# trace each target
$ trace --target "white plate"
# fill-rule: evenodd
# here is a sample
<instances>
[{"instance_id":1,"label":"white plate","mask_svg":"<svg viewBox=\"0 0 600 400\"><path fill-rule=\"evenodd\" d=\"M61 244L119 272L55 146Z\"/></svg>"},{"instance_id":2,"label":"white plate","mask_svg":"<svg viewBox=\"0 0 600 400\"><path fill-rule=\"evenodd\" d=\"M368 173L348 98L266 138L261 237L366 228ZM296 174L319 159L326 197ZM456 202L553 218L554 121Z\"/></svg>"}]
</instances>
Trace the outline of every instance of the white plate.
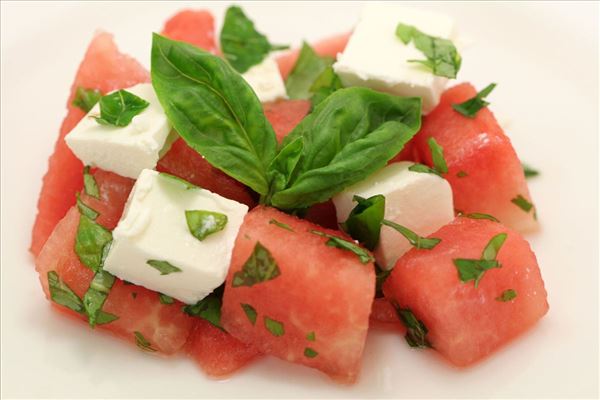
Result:
<instances>
[{"instance_id":1,"label":"white plate","mask_svg":"<svg viewBox=\"0 0 600 400\"><path fill-rule=\"evenodd\" d=\"M498 117L510 120L508 132L521 158L542 170L542 175L530 182L542 224L542 232L528 237L537 253L549 294L550 312L534 329L478 365L466 370L453 369L432 352L411 350L394 332L373 331L369 335L360 382L350 387L336 385L319 372L266 357L226 381L210 380L186 358L160 359L139 351L135 347L101 333L93 333L83 325L52 312L44 298L27 249L41 180L65 109L65 100L76 69L95 28L113 31L121 48L149 65L150 31L159 31L169 15L188 5L170 2L47 3L2 3L2 126L2 397L11 397L519 397L598 397L598 181L597 177L598 47L598 3L493 3L428 3L419 6L444 12L457 18L461 32L473 42L465 51L461 78L470 80L480 87L492 81L500 84L490 98ZM302 38L313 40L351 28L361 8L358 3L266 3L243 4L253 19L276 43L299 43ZM219 21L225 4L193 4L213 10Z\"/></svg>"}]
</instances>

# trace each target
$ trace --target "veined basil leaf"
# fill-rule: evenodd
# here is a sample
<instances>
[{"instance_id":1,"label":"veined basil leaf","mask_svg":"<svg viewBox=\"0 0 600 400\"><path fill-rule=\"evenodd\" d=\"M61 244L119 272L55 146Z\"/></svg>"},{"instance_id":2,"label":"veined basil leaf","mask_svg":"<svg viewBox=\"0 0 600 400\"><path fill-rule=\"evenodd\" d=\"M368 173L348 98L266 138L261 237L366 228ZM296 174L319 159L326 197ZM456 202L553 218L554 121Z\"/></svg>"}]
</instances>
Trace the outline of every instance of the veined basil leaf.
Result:
<instances>
[{"instance_id":1,"label":"veined basil leaf","mask_svg":"<svg viewBox=\"0 0 600 400\"><path fill-rule=\"evenodd\" d=\"M519 195L511 200L511 202L527 213L533 208L533 204L529 201L523 196L519 194Z\"/></svg>"},{"instance_id":2,"label":"veined basil leaf","mask_svg":"<svg viewBox=\"0 0 600 400\"><path fill-rule=\"evenodd\" d=\"M421 173L429 173L441 176L439 172L434 169L422 164L412 164L408 169L409 171Z\"/></svg>"},{"instance_id":3,"label":"veined basil leaf","mask_svg":"<svg viewBox=\"0 0 600 400\"><path fill-rule=\"evenodd\" d=\"M382 195L376 195L366 199L355 195L352 199L358 203L350 213L348 218L342 225L343 229L353 238L363 244L367 249L372 250L377 246L380 236L381 224L383 220L385 211L385 197Z\"/></svg>"},{"instance_id":4,"label":"veined basil leaf","mask_svg":"<svg viewBox=\"0 0 600 400\"><path fill-rule=\"evenodd\" d=\"M251 305L242 303L241 302L241 306L248 319L252 325L255 325L257 317L257 313L255 309Z\"/></svg>"},{"instance_id":5,"label":"veined basil leaf","mask_svg":"<svg viewBox=\"0 0 600 400\"><path fill-rule=\"evenodd\" d=\"M83 172L84 190L86 194L97 199L100 199L100 195L98 186L95 179L93 175L89 173L90 167L85 165Z\"/></svg>"},{"instance_id":6,"label":"veined basil leaf","mask_svg":"<svg viewBox=\"0 0 600 400\"><path fill-rule=\"evenodd\" d=\"M95 275L90 284L90 286L84 295L83 299L83 303L88 319L89 324L93 328L97 323L98 317L112 287L115 281L115 277L111 274L103 270L99 270Z\"/></svg>"},{"instance_id":7,"label":"veined basil leaf","mask_svg":"<svg viewBox=\"0 0 600 400\"><path fill-rule=\"evenodd\" d=\"M452 41L445 39L428 35L418 30L416 27L399 23L396 30L396 35L404 44L408 44L412 41L414 45L426 58L426 60L409 60L409 62L416 62L421 64L431 70L434 75L450 78L455 78L461 66L462 59Z\"/></svg>"},{"instance_id":8,"label":"veined basil leaf","mask_svg":"<svg viewBox=\"0 0 600 400\"><path fill-rule=\"evenodd\" d=\"M81 87L77 87L76 91L75 96L72 102L72 105L77 107L86 113L88 113L100 99L102 97L102 93L96 89L88 89Z\"/></svg>"},{"instance_id":9,"label":"veined basil leaf","mask_svg":"<svg viewBox=\"0 0 600 400\"><path fill-rule=\"evenodd\" d=\"M199 240L202 241L208 236L224 229L228 221L227 215L217 212L202 210L186 210L185 215L188 228L191 234Z\"/></svg>"},{"instance_id":10,"label":"veined basil leaf","mask_svg":"<svg viewBox=\"0 0 600 400\"><path fill-rule=\"evenodd\" d=\"M407 228L392 221L387 220L383 219L382 224L390 227L394 229L403 235L410 243L414 247L418 249L432 249L440 243L442 239L434 238L430 238L422 237L418 235L414 232Z\"/></svg>"},{"instance_id":11,"label":"veined basil leaf","mask_svg":"<svg viewBox=\"0 0 600 400\"><path fill-rule=\"evenodd\" d=\"M240 271L235 272L233 276L232 285L233 287L244 286L251 286L277 278L280 274L280 270L276 262L267 248L264 247L260 242L256 242L253 252L245 263Z\"/></svg>"},{"instance_id":12,"label":"veined basil leaf","mask_svg":"<svg viewBox=\"0 0 600 400\"><path fill-rule=\"evenodd\" d=\"M228 62L240 73L244 73L253 66L261 63L268 54L274 50L281 50L289 48L289 46L271 44L265 36L256 30L254 24L244 13L240 7L236 6L232 6L227 9L220 36L221 49Z\"/></svg>"},{"instance_id":13,"label":"veined basil leaf","mask_svg":"<svg viewBox=\"0 0 600 400\"><path fill-rule=\"evenodd\" d=\"M507 302L512 300L517 297L517 292L513 289L508 289L504 291L503 291L500 296L496 297L496 299L495 300L503 302Z\"/></svg>"},{"instance_id":14,"label":"veined basil leaf","mask_svg":"<svg viewBox=\"0 0 600 400\"><path fill-rule=\"evenodd\" d=\"M411 347L426 348L433 348L427 337L428 330L422 321L417 319L413 312L407 308L400 308L396 303L392 303L400 320L406 328L407 332L405 336L406 341Z\"/></svg>"},{"instance_id":15,"label":"veined basil leaf","mask_svg":"<svg viewBox=\"0 0 600 400\"><path fill-rule=\"evenodd\" d=\"M473 219L484 219L496 222L500 222L498 219L491 215L482 213L470 213L468 214L464 214L461 216Z\"/></svg>"},{"instance_id":16,"label":"veined basil leaf","mask_svg":"<svg viewBox=\"0 0 600 400\"><path fill-rule=\"evenodd\" d=\"M145 338L141 332L135 330L134 335L136 341L136 345L140 348L145 351L153 352L157 351L152 346L150 342Z\"/></svg>"},{"instance_id":17,"label":"veined basil leaf","mask_svg":"<svg viewBox=\"0 0 600 400\"><path fill-rule=\"evenodd\" d=\"M456 111L465 116L469 118L475 118L479 110L489 105L490 103L484 100L488 95L492 92L496 85L495 83L491 83L482 90L476 94L476 96L462 103L456 104L452 104L452 108Z\"/></svg>"},{"instance_id":18,"label":"veined basil leaf","mask_svg":"<svg viewBox=\"0 0 600 400\"><path fill-rule=\"evenodd\" d=\"M279 337L279 336L283 336L285 332L283 323L265 316L264 319L264 324L266 329L274 336Z\"/></svg>"},{"instance_id":19,"label":"veined basil leaf","mask_svg":"<svg viewBox=\"0 0 600 400\"><path fill-rule=\"evenodd\" d=\"M309 90L312 94L311 101L313 108L334 92L343 87L341 80L338 75L334 71L332 66L328 66L315 80Z\"/></svg>"},{"instance_id":20,"label":"veined basil leaf","mask_svg":"<svg viewBox=\"0 0 600 400\"><path fill-rule=\"evenodd\" d=\"M220 329L223 329L220 322L221 316L222 301L218 293L212 293L195 304L183 307L183 311L189 315L206 320L214 326Z\"/></svg>"},{"instance_id":21,"label":"veined basil leaf","mask_svg":"<svg viewBox=\"0 0 600 400\"><path fill-rule=\"evenodd\" d=\"M76 202L78 209L80 213L81 214L86 216L92 220L94 220L99 216L98 212L87 205L81 200L79 193L77 193L76 196Z\"/></svg>"},{"instance_id":22,"label":"veined basil leaf","mask_svg":"<svg viewBox=\"0 0 600 400\"><path fill-rule=\"evenodd\" d=\"M305 357L309 358L313 358L317 356L318 354L318 352L313 349L309 347L306 347L304 351L304 353Z\"/></svg>"},{"instance_id":23,"label":"veined basil leaf","mask_svg":"<svg viewBox=\"0 0 600 400\"><path fill-rule=\"evenodd\" d=\"M103 125L112 125L122 127L129 125L134 117L139 114L148 107L150 103L128 91L124 90L119 90L108 95L104 96L100 99L100 117L95 117L96 121Z\"/></svg>"},{"instance_id":24,"label":"veined basil leaf","mask_svg":"<svg viewBox=\"0 0 600 400\"><path fill-rule=\"evenodd\" d=\"M62 280L55 271L49 271L47 274L48 285L51 299L56 303L66 307L78 313L83 313L84 311L83 303L77 294L65 283Z\"/></svg>"},{"instance_id":25,"label":"veined basil leaf","mask_svg":"<svg viewBox=\"0 0 600 400\"><path fill-rule=\"evenodd\" d=\"M522 163L522 167L526 178L534 177L539 175L539 171L528 165L529 164Z\"/></svg>"},{"instance_id":26,"label":"veined basil leaf","mask_svg":"<svg viewBox=\"0 0 600 400\"><path fill-rule=\"evenodd\" d=\"M108 250L112 241L112 235L110 231L95 222L86 215L81 214L76 236L75 247L75 251L80 261L86 266L95 272L97 272L101 269Z\"/></svg>"},{"instance_id":27,"label":"veined basil leaf","mask_svg":"<svg viewBox=\"0 0 600 400\"><path fill-rule=\"evenodd\" d=\"M245 80L223 60L194 46L181 42L173 41L154 33L153 37L151 71L153 86L169 120L175 129L191 147L204 156L209 163L262 195L267 195L269 187L267 169L275 156L277 144L273 129L265 117L260 101Z\"/></svg>"},{"instance_id":28,"label":"veined basil leaf","mask_svg":"<svg viewBox=\"0 0 600 400\"><path fill-rule=\"evenodd\" d=\"M171 297L162 293L159 293L159 301L161 304L168 305L174 304L175 300Z\"/></svg>"},{"instance_id":29,"label":"veined basil leaf","mask_svg":"<svg viewBox=\"0 0 600 400\"><path fill-rule=\"evenodd\" d=\"M315 52L310 45L304 42L302 46L297 60L288 77L285 82L287 94L290 99L308 99L314 94L311 89L315 82L325 70L327 67L331 66L333 62L333 58L321 57Z\"/></svg>"},{"instance_id":30,"label":"veined basil leaf","mask_svg":"<svg viewBox=\"0 0 600 400\"><path fill-rule=\"evenodd\" d=\"M434 168L439 174L444 174L448 173L448 169L447 164L444 157L443 149L437 142L433 137L430 137L427 142L430 149Z\"/></svg>"},{"instance_id":31,"label":"veined basil leaf","mask_svg":"<svg viewBox=\"0 0 600 400\"><path fill-rule=\"evenodd\" d=\"M343 250L350 251L360 258L361 263L366 264L375 260L373 256L366 250L354 243L330 234L314 230L311 230L310 232L319 236L323 237L328 238L326 245L330 247L334 247Z\"/></svg>"},{"instance_id":32,"label":"veined basil leaf","mask_svg":"<svg viewBox=\"0 0 600 400\"><path fill-rule=\"evenodd\" d=\"M377 92L365 88L353 87L338 90L322 102L283 140L282 147L284 148L301 136L304 143L301 156L285 189L274 193L270 199L263 199L263 202L282 209L306 208L313 204L325 201L346 187L362 180L382 167L401 150L420 128L421 118L421 99L399 97Z\"/></svg>"},{"instance_id":33,"label":"veined basil leaf","mask_svg":"<svg viewBox=\"0 0 600 400\"><path fill-rule=\"evenodd\" d=\"M171 273L182 272L182 271L179 267L175 266L167 261L163 260L148 260L146 263L160 272L160 275L167 275Z\"/></svg>"},{"instance_id":34,"label":"veined basil leaf","mask_svg":"<svg viewBox=\"0 0 600 400\"><path fill-rule=\"evenodd\" d=\"M271 219L269 222L269 224L273 224L283 229L287 230L291 232L294 232L293 228L289 225L276 220L277 219Z\"/></svg>"}]
</instances>

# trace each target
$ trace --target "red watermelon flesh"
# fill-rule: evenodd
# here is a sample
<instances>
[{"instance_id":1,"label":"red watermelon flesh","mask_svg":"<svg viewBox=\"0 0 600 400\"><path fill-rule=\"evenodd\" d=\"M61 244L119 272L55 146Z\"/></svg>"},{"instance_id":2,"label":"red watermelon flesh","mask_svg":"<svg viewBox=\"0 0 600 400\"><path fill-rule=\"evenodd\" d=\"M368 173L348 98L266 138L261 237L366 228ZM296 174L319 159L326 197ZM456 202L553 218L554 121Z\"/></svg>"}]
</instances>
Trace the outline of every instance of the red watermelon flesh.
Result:
<instances>
[{"instance_id":1,"label":"red watermelon flesh","mask_svg":"<svg viewBox=\"0 0 600 400\"><path fill-rule=\"evenodd\" d=\"M75 202L75 193L82 189L82 164L69 149L64 141L64 137L79 121L85 114L82 110L72 105L76 90L80 87L99 90L103 93L149 81L149 74L137 61L119 52L110 34L106 33L99 33L92 40L80 65L67 102L68 113L63 122L60 131L53 153L49 160L47 172L43 179L43 183L38 203L38 214L33 228L31 250L33 254L37 255L56 225Z\"/></svg>"},{"instance_id":2,"label":"red watermelon flesh","mask_svg":"<svg viewBox=\"0 0 600 400\"><path fill-rule=\"evenodd\" d=\"M387 299L383 298L375 298L372 304L371 314L370 316L371 322L387 324L400 325L400 321L395 310L391 304Z\"/></svg>"},{"instance_id":3,"label":"red watermelon flesh","mask_svg":"<svg viewBox=\"0 0 600 400\"><path fill-rule=\"evenodd\" d=\"M238 370L260 355L259 351L254 347L242 342L204 320L198 318L186 345L186 353L209 375L215 377L225 377Z\"/></svg>"},{"instance_id":4,"label":"red watermelon flesh","mask_svg":"<svg viewBox=\"0 0 600 400\"><path fill-rule=\"evenodd\" d=\"M432 166L431 154L427 142L431 136L442 146L449 171L444 177L452 186L455 209L466 213L479 212L493 215L505 225L522 232L532 230L538 226L535 216L535 207L526 212L511 201L521 195L531 203L531 198L521 164L509 140L488 108L481 109L474 119L465 117L452 108L451 104L463 102L475 96L477 92L472 85L465 83L449 89L442 95L440 103L433 111L424 118L422 128L413 141L422 160ZM460 177L463 172L468 175Z\"/></svg>"},{"instance_id":5,"label":"red watermelon flesh","mask_svg":"<svg viewBox=\"0 0 600 400\"><path fill-rule=\"evenodd\" d=\"M308 113L310 111L311 105L310 101L304 100L279 100L279 101L263 104L263 107L265 115L273 127L279 144L287 134L291 132L294 128Z\"/></svg>"},{"instance_id":6,"label":"red watermelon flesh","mask_svg":"<svg viewBox=\"0 0 600 400\"><path fill-rule=\"evenodd\" d=\"M260 206L248 213L238 235L225 288L222 311L222 323L225 329L238 339L257 347L261 352L321 370L337 380L344 382L354 382L357 376L367 333L375 282L373 263L362 264L354 253L325 245L328 240L309 231L317 230L341 237L346 237L340 232L326 229L271 208ZM232 286L233 275L240 270L253 252L258 241L268 250L278 266L281 274L273 279L250 286ZM284 334L276 336L266 328L265 317L283 323ZM257 316L255 324L251 323L240 304L248 304L256 310ZM274 224L273 220L288 225L294 232ZM317 352L316 357L308 348ZM314 331L314 342L310 338ZM312 357L305 355L307 350Z\"/></svg>"},{"instance_id":7,"label":"red watermelon flesh","mask_svg":"<svg viewBox=\"0 0 600 400\"><path fill-rule=\"evenodd\" d=\"M196 11L192 10L184 10L171 17L165 24L162 34L174 40L183 41L194 45L217 55L218 51L215 41L214 19L211 13L207 11L201 10Z\"/></svg>"},{"instance_id":8,"label":"red watermelon flesh","mask_svg":"<svg viewBox=\"0 0 600 400\"><path fill-rule=\"evenodd\" d=\"M81 197L82 201L100 214L96 220L99 224L112 231L116 226L123 212L124 207L135 181L129 178L123 177L114 173L97 169L91 173L98 185L100 198L98 199L88 195L82 190Z\"/></svg>"},{"instance_id":9,"label":"red watermelon flesh","mask_svg":"<svg viewBox=\"0 0 600 400\"><path fill-rule=\"evenodd\" d=\"M399 259L383 287L386 298L397 303L402 308L409 308L420 321L429 329L428 338L434 348L455 365L467 366L487 356L536 323L548 310L545 288L535 256L526 240L516 232L500 224L487 220L477 220L459 217L430 236L441 239L440 243L431 250L412 249ZM476 288L473 281L462 282L452 259L462 258L479 259L483 250L493 236L503 232L508 233L507 238L496 257L501 267L487 270ZM513 300L503 301L497 300L505 290L515 290L517 295Z\"/></svg>"}]
</instances>

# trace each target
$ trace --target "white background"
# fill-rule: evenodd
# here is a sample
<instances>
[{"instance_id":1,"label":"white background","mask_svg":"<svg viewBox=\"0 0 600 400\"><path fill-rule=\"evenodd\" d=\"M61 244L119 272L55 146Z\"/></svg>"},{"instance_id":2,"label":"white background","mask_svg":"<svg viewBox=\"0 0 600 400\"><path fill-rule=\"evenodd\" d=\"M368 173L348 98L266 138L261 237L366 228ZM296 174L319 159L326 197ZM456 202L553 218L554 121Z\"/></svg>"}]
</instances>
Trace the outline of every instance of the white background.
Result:
<instances>
[{"instance_id":1,"label":"white background","mask_svg":"<svg viewBox=\"0 0 600 400\"><path fill-rule=\"evenodd\" d=\"M469 397L598 397L598 3L427 3L418 6L454 15L469 47L464 50L460 79L473 81L480 88L492 81L499 84L489 99L522 159L539 168L543 174L530 182L543 229L528 237L535 248L549 294L550 313L532 330L484 362L465 371L452 368L432 352L410 350L401 337L391 332L374 331L369 334L360 381L352 387L339 386L318 372L271 358L261 359L227 381L210 380L186 358L161 359L141 352L135 347L101 333L93 333L83 325L53 313L44 298L27 250L41 181L65 108L65 101L76 69L96 28L113 32L121 49L149 65L151 31L159 31L170 14L190 4L169 2L57 3L1 3L2 70L1 87L2 222L2 397L19 397ZM273 42L299 44L302 38L312 40L351 29L360 11L359 3L266 3L243 4L248 13ZM213 9L219 23L225 4L202 3L193 6Z\"/></svg>"}]
</instances>

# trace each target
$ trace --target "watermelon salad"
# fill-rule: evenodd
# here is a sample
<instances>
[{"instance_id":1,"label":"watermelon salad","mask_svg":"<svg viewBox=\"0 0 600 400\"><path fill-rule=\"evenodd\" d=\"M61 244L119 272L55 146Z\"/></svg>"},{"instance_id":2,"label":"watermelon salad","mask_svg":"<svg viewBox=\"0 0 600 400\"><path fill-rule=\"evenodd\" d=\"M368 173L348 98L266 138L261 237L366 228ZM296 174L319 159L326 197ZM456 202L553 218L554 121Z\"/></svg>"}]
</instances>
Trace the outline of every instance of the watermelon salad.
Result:
<instances>
[{"instance_id":1,"label":"watermelon salad","mask_svg":"<svg viewBox=\"0 0 600 400\"><path fill-rule=\"evenodd\" d=\"M228 7L220 33L215 35L213 15L207 11L184 10L168 20L161 33L151 34L151 71L118 50L110 33L99 33L92 39L72 85L65 118L43 181L31 246L43 291L54 309L83 321L90 330L105 330L149 353L190 356L209 376L226 377L259 357L272 356L320 370L340 383L357 381L368 330L392 325L399 338L396 345L437 352L448 362L462 368L479 362L534 325L548 310L547 296L535 254L522 234L538 228L537 212L525 180L538 172L523 165L491 110L489 100L496 83L478 89L468 82L457 83L462 61L456 26L448 17L392 4L368 3L353 30L294 50L262 33L240 6Z\"/></svg>"}]
</instances>

